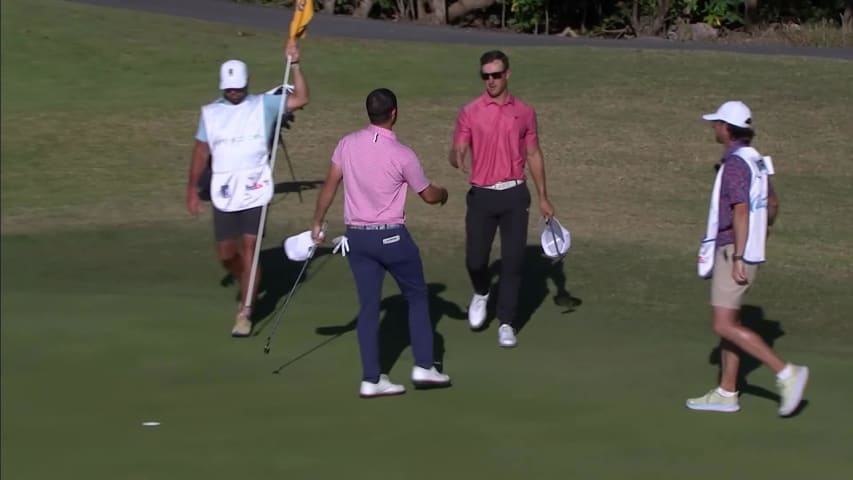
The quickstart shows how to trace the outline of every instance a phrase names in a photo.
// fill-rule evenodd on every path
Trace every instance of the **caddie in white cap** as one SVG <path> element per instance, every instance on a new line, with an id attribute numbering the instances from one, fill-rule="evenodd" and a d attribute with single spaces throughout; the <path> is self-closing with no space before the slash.
<path id="1" fill-rule="evenodd" d="M 752 117 L 750 109 L 741 101 L 728 101 L 721 105 L 718 110 L 714 113 L 703 115 L 703 119 L 710 121 L 715 121 L 722 122 L 741 129 L 751 129 Z M 719 135 L 717 140 L 720 141 Z"/>
<path id="2" fill-rule="evenodd" d="M 274 190 L 269 159 L 279 113 L 283 115 L 305 106 L 309 100 L 308 89 L 300 67 L 300 57 L 296 42 L 291 42 L 286 48 L 286 55 L 291 58 L 291 69 L 294 88 L 292 94 L 283 90 L 280 94 L 249 95 L 249 72 L 245 63 L 235 59 L 228 60 L 220 65 L 218 85 L 223 94 L 220 98 L 202 108 L 191 162 L 187 187 L 187 208 L 193 216 L 198 216 L 201 201 L 198 189 L 199 181 L 210 159 L 210 199 L 213 206 L 213 220 L 217 254 L 222 264 L 240 284 L 240 302 L 231 336 L 244 337 L 249 335 L 252 327 L 250 307 L 257 293 L 258 280 L 254 282 L 253 292 L 247 292 L 263 207 L 271 200 Z M 285 111 L 280 112 L 281 94 L 286 94 Z M 260 265 L 255 275 L 260 276 Z"/>
<path id="3" fill-rule="evenodd" d="M 809 374 L 808 367 L 794 365 L 783 361 L 761 337 L 741 323 L 739 315 L 743 297 L 755 280 L 759 265 L 765 261 L 765 244 L 769 227 L 775 220 L 778 210 L 778 201 L 769 177 L 774 174 L 772 159 L 759 153 L 751 144 L 754 134 L 752 113 L 744 103 L 739 101 L 728 101 L 721 105 L 716 112 L 704 115 L 703 119 L 710 121 L 717 141 L 724 147 L 712 192 L 706 232 L 699 248 L 697 268 L 700 278 L 711 278 L 712 327 L 721 338 L 721 372 L 719 385 L 703 396 L 687 400 L 687 407 L 694 410 L 725 412 L 739 411 L 737 384 L 740 355 L 746 353 L 761 361 L 775 372 L 781 400 L 779 415 L 786 416 L 792 414 L 800 404 Z"/>

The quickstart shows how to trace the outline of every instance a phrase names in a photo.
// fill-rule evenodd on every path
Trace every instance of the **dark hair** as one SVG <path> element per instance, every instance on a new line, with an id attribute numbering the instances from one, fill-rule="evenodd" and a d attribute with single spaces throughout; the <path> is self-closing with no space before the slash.
<path id="1" fill-rule="evenodd" d="M 397 108 L 397 99 L 394 93 L 390 90 L 386 88 L 379 88 L 374 90 L 367 96 L 366 103 L 367 114 L 372 124 L 383 124 L 388 122 L 391 118 L 391 112 Z"/>
<path id="2" fill-rule="evenodd" d="M 505 69 L 509 69 L 509 60 L 506 54 L 501 51 L 497 50 L 485 52 L 480 58 L 480 66 L 482 66 L 497 60 L 500 60 L 503 64 Z"/>
<path id="3" fill-rule="evenodd" d="M 750 145 L 755 135 L 755 131 L 751 128 L 747 128 L 739 127 L 726 123 L 726 125 L 729 135 L 730 139 L 744 144 L 745 145 Z"/>

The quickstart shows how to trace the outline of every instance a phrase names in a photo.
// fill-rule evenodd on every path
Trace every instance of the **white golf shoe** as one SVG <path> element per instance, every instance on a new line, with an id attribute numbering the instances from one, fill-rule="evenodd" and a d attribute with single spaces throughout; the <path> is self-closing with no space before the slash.
<path id="1" fill-rule="evenodd" d="M 484 295 L 480 295 L 475 293 L 472 298 L 471 302 L 468 309 L 468 314 L 469 324 L 472 329 L 478 329 L 482 327 L 486 319 L 487 313 L 487 304 L 489 296 L 488 294 Z"/>
<path id="2" fill-rule="evenodd" d="M 416 389 L 441 388 L 451 386 L 450 376 L 441 373 L 434 367 L 427 369 L 421 367 L 415 366 L 412 371 L 412 382 Z"/>
<path id="3" fill-rule="evenodd" d="M 374 383 L 362 381 L 360 387 L 360 398 L 374 398 L 384 396 L 388 396 L 399 395 L 405 393 L 405 388 L 403 385 L 393 384 L 387 375 L 381 374 L 378 382 Z"/>
<path id="4" fill-rule="evenodd" d="M 513 327 L 508 324 L 504 324 L 499 327 L 498 334 L 499 346 L 508 348 L 516 346 L 517 342 L 516 336 Z"/>

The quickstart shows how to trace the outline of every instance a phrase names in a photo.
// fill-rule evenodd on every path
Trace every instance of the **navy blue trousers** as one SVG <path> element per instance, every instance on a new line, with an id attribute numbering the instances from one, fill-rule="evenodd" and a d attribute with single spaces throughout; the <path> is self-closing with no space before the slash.
<path id="1" fill-rule="evenodd" d="M 357 327 L 364 381 L 378 382 L 380 375 L 379 325 L 382 288 L 386 272 L 390 273 L 395 280 L 408 304 L 408 319 L 410 338 L 415 365 L 428 369 L 433 366 L 433 332 L 429 314 L 428 293 L 423 271 L 423 266 L 418 248 L 405 227 L 382 230 L 365 230 L 348 228 L 346 232 L 350 250 L 347 256 L 356 284 L 360 305 Z M 386 321 L 401 321 L 389 317 Z"/>

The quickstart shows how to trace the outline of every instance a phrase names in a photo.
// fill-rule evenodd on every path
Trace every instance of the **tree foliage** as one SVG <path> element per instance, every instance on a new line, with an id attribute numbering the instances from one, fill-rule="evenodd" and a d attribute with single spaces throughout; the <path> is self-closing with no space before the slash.
<path id="1" fill-rule="evenodd" d="M 812 23 L 832 24 L 853 31 L 853 0 L 316 0 L 319 12 L 442 24 L 471 25 L 512 29 L 520 32 L 553 34 L 569 32 L 596 35 L 666 35 L 671 27 L 680 24 L 705 23 L 715 28 L 740 29 L 756 24 L 791 23 L 803 24 Z M 291 6 L 294 0 L 234 0 L 238 2 Z"/>

